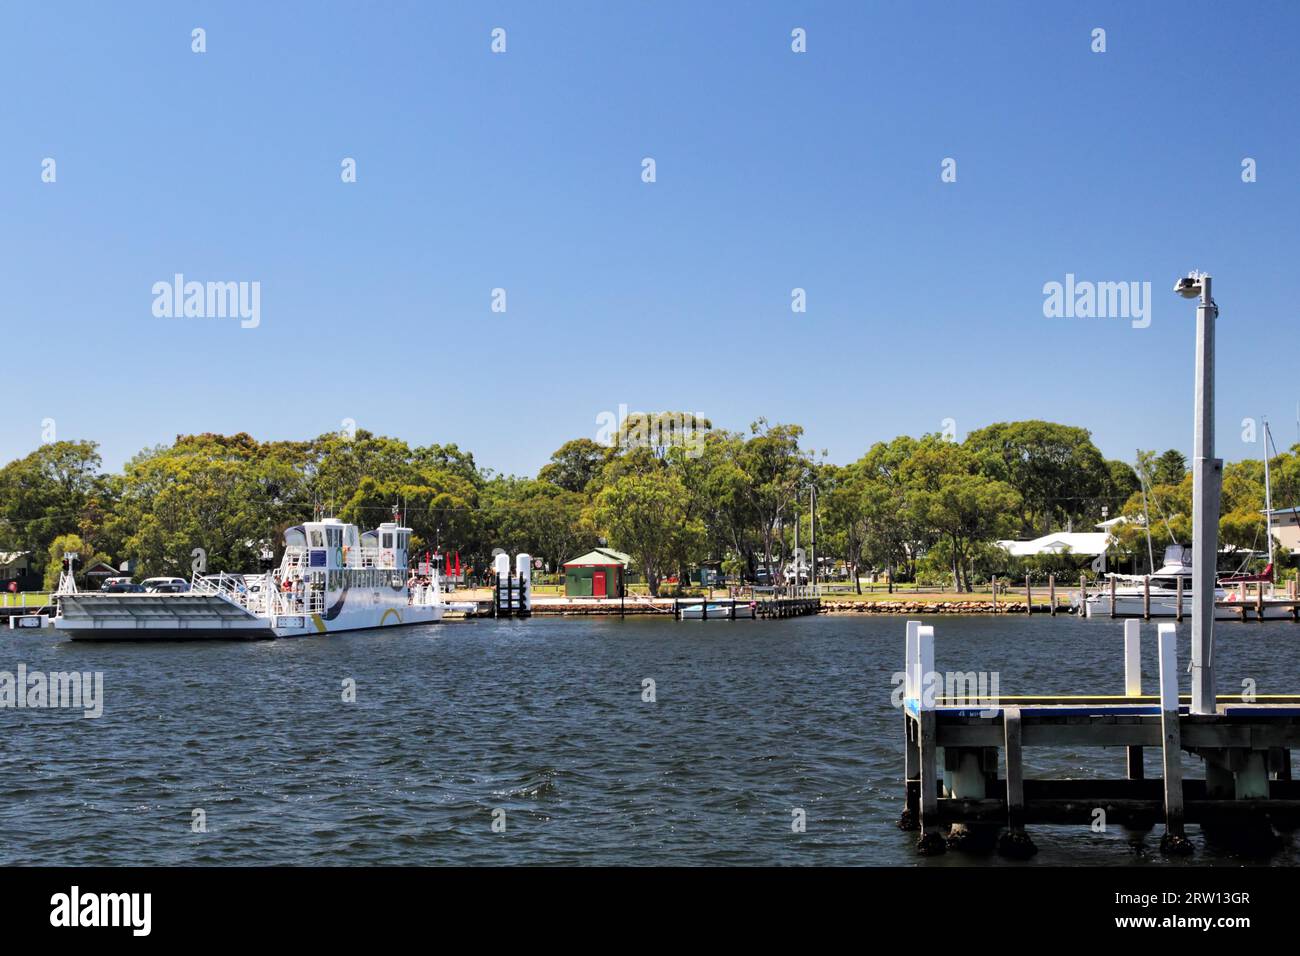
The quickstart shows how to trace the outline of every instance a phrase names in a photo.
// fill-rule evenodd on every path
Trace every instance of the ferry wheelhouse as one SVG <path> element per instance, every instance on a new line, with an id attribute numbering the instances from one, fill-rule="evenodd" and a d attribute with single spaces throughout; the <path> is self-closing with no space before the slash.
<path id="1" fill-rule="evenodd" d="M 355 525 L 328 518 L 291 527 L 285 532 L 283 557 L 278 567 L 266 573 L 239 575 L 193 575 L 189 591 L 178 593 L 110 593 L 77 591 L 70 575 L 66 573 L 55 596 L 58 610 L 52 624 L 75 640 L 265 639 L 439 622 L 448 606 L 443 601 L 437 571 L 431 564 L 412 569 L 409 560 L 411 529 L 390 521 L 362 534 Z"/>

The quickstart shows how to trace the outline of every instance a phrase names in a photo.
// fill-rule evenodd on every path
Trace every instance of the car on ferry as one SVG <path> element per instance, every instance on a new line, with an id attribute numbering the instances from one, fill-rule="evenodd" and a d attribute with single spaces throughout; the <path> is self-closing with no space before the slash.
<path id="1" fill-rule="evenodd" d="M 146 579 L 142 584 L 144 590 L 149 593 L 181 593 L 188 592 L 190 588 L 189 582 L 182 578 L 165 576 Z"/>
<path id="2" fill-rule="evenodd" d="M 145 589 L 142 585 L 135 583 L 131 577 L 110 577 L 105 579 L 100 589 L 102 593 L 143 593 Z"/>

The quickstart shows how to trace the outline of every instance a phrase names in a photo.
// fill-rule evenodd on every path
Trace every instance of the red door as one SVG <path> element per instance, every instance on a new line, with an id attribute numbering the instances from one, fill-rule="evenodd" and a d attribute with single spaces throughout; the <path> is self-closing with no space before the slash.
<path id="1" fill-rule="evenodd" d="M 593 574 L 593 596 L 602 597 L 606 597 L 606 575 L 604 571 L 595 571 Z"/>

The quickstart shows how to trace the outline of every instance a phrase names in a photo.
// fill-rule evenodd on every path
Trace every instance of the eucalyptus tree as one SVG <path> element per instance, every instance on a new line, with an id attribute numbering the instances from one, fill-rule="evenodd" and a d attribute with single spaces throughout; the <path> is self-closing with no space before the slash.
<path id="1" fill-rule="evenodd" d="M 980 470 L 989 477 L 1010 484 L 1022 501 L 1021 532 L 1032 535 L 1050 532 L 1054 524 L 1064 524 L 1097 517 L 1112 476 L 1105 460 L 1092 441 L 1087 429 L 1038 420 L 994 424 L 970 433 L 963 444 L 981 459 Z"/>

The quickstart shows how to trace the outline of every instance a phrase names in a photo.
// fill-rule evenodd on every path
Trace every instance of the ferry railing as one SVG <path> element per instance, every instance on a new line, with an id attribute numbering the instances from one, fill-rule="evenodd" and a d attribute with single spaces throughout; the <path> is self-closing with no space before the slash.
<path id="1" fill-rule="evenodd" d="M 191 593 L 222 596 L 241 607 L 251 611 L 254 595 L 240 579 L 222 572 L 217 575 L 215 581 L 195 571 L 190 584 Z"/>
<path id="2" fill-rule="evenodd" d="M 434 606 L 441 603 L 441 589 L 438 583 L 433 582 L 426 584 L 417 584 L 410 587 L 410 604 L 414 606 Z"/>

